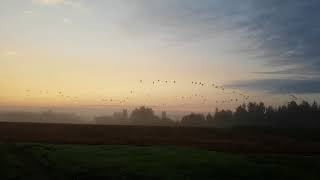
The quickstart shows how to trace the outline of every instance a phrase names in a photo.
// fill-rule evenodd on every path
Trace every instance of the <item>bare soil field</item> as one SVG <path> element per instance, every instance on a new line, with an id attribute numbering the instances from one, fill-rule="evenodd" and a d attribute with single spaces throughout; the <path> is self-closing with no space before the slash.
<path id="1" fill-rule="evenodd" d="M 106 125 L 91 125 L 59 124 L 25 123 L 18 123 L 0 122 L 0 141 L 7 142 L 33 142 L 59 144 L 92 144 L 125 145 L 137 145 L 141 146 L 150 145 L 162 145 L 175 146 L 203 148 L 216 151 L 229 152 L 252 153 L 291 153 L 316 154 L 320 153 L 320 140 L 302 136 L 302 138 L 284 134 L 270 133 L 266 131 L 261 133 L 257 130 L 250 131 L 250 129 L 224 129 L 204 128 L 182 127 L 161 127 Z"/>

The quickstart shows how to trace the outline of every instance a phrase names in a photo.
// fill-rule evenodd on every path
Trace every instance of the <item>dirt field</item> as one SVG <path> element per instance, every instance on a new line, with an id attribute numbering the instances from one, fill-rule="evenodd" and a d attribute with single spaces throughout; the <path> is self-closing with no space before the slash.
<path id="1" fill-rule="evenodd" d="M 75 144 L 100 144 L 123 145 L 168 145 L 205 148 L 211 150 L 229 152 L 237 152 L 282 153 L 320 153 L 320 142 L 317 138 L 313 139 L 305 136 L 295 136 L 283 134 L 266 132 L 252 131 L 248 129 L 222 129 L 175 127 L 155 127 L 133 126 L 83 125 L 59 124 L 14 123 L 8 123 L 2 122 L 0 125 L 0 141 L 31 142 L 35 142 Z"/>

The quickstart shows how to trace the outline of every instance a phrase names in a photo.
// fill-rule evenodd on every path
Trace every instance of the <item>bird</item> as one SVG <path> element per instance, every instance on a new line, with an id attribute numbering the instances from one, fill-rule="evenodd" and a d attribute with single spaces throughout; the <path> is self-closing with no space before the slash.
<path id="1" fill-rule="evenodd" d="M 292 98 L 296 100 L 297 99 L 299 99 L 294 95 L 290 95 Z"/>

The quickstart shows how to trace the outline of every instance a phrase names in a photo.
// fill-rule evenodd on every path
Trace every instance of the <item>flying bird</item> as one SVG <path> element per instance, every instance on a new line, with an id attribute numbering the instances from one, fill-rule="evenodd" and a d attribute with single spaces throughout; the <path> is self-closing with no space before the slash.
<path id="1" fill-rule="evenodd" d="M 294 95 L 290 95 L 293 99 L 297 100 L 298 98 Z"/>

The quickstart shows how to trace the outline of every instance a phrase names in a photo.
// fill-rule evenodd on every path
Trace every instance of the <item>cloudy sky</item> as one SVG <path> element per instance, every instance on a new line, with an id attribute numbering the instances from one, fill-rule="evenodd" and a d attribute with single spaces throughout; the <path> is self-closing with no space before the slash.
<path id="1" fill-rule="evenodd" d="M 320 53 L 318 49 L 320 42 L 320 1 L 316 0 L 303 1 L 299 0 L 205 0 L 198 1 L 190 0 L 0 0 L 0 79 L 1 85 L 0 104 L 4 106 L 9 105 L 88 105 L 127 106 L 148 105 L 206 110 L 217 107 L 231 107 L 240 102 L 220 103 L 224 101 L 242 98 L 228 93 L 235 90 L 250 95 L 251 100 L 261 100 L 274 104 L 281 104 L 289 100 L 291 95 L 306 100 L 319 100 L 320 86 Z M 225 87 L 227 92 L 208 87 L 211 83 Z M 192 81 L 206 83 L 205 88 L 193 87 Z M 203 99 L 184 99 L 200 93 Z M 153 85 L 152 81 L 159 80 L 171 82 Z M 109 99 L 108 103 L 100 99 Z M 63 92 L 63 98 L 58 92 Z M 118 101 L 123 101 L 120 105 Z"/>

